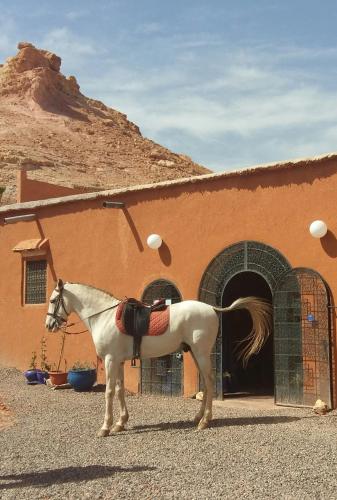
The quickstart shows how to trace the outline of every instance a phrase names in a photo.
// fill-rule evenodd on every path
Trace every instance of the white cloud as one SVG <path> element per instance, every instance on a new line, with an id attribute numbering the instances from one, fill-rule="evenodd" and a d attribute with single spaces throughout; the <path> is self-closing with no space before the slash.
<path id="1" fill-rule="evenodd" d="M 149 35 L 157 34 L 161 32 L 162 30 L 162 26 L 160 23 L 156 22 L 149 22 L 151 23 L 147 23 L 140 25 L 136 31 L 136 33 L 140 34 Z"/>
<path id="2" fill-rule="evenodd" d="M 90 56 L 96 54 L 96 49 L 94 43 L 89 41 L 84 37 L 80 37 L 76 35 L 70 30 L 66 27 L 62 27 L 51 30 L 44 38 L 43 42 L 46 46 L 53 50 L 58 50 L 60 53 L 69 54 L 69 52 L 73 55 Z"/>
<path id="3" fill-rule="evenodd" d="M 66 27 L 59 27 L 50 31 L 41 38 L 38 42 L 38 46 L 54 53 L 61 57 L 62 63 L 61 72 L 64 74 L 68 74 L 75 75 L 81 86 L 81 70 L 85 69 L 86 72 L 90 74 L 90 67 L 97 58 L 97 57 L 104 52 L 97 46 L 95 42 L 86 37 L 78 35 L 68 28 Z"/>
<path id="4" fill-rule="evenodd" d="M 15 34 L 16 30 L 16 26 L 14 21 L 10 16 L 3 15 L 0 21 L 0 52 L 1 62 L 6 58 L 14 54 L 16 50 L 16 48 L 18 41 Z"/>
<path id="5" fill-rule="evenodd" d="M 230 133 L 246 136 L 266 130 L 322 123 L 337 120 L 337 108 L 334 104 L 337 99 L 337 92 L 327 92 L 309 85 L 303 85 L 297 88 L 295 83 L 285 76 L 278 77 L 276 73 L 256 68 L 240 68 L 233 66 L 222 76 L 214 80 L 189 81 L 187 76 L 173 68 L 172 72 L 167 68 L 160 72 L 154 72 L 143 77 L 135 72 L 117 70 L 101 79 L 97 85 L 94 81 L 83 83 L 83 87 L 100 96 L 107 104 L 121 108 L 145 130 L 152 135 L 171 129 L 183 131 L 198 138 L 215 135 Z"/>
<path id="6" fill-rule="evenodd" d="M 71 21 L 83 18 L 83 17 L 87 17 L 91 13 L 87 10 L 81 9 L 82 10 L 74 11 L 70 11 L 65 13 L 65 17 Z"/>
<path id="7" fill-rule="evenodd" d="M 185 47 L 175 60 L 165 59 L 156 67 L 150 63 L 131 66 L 127 61 L 114 61 L 112 67 L 106 66 L 105 72 L 94 79 L 85 77 L 82 81 L 82 91 L 92 97 L 97 97 L 112 107 L 120 110 L 139 126 L 144 135 L 188 154 L 195 160 L 215 168 L 223 168 L 225 156 L 231 166 L 246 166 L 261 162 L 260 157 L 272 161 L 321 154 L 336 149 L 337 93 L 334 85 L 326 86 L 327 81 L 332 82 L 333 62 L 337 55 L 337 51 L 333 48 L 310 50 L 290 47 L 281 49 L 273 47 L 244 50 L 239 47 L 217 47 L 218 39 L 210 37 L 213 44 L 210 50 L 189 50 L 196 43 L 190 38 L 177 40 L 174 36 L 173 42 Z M 309 63 L 323 59 L 330 62 L 330 74 L 321 72 L 319 66 Z M 190 149 L 184 149 L 183 140 L 176 137 L 186 139 Z M 206 152 L 213 150 L 215 155 Z"/>

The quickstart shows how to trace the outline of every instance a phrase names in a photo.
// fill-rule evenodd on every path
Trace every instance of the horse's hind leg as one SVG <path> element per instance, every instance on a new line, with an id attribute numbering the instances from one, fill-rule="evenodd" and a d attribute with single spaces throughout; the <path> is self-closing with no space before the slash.
<path id="1" fill-rule="evenodd" d="M 213 384 L 212 367 L 210 357 L 211 356 L 200 353 L 194 351 L 194 357 L 198 366 L 204 381 L 205 388 L 202 403 L 200 410 L 195 419 L 195 422 L 199 421 L 198 425 L 198 431 L 208 427 L 210 422 L 212 418 L 212 410 L 213 388 Z M 201 417 L 200 422 L 198 417 Z"/>
<path id="2" fill-rule="evenodd" d="M 98 434 L 99 437 L 105 437 L 109 435 L 110 431 L 113 421 L 113 399 L 115 391 L 116 380 L 117 378 L 119 365 L 110 357 L 112 356 L 106 356 L 105 359 L 106 384 L 105 399 L 106 404 L 105 415 L 103 425 Z"/>
<path id="3" fill-rule="evenodd" d="M 204 415 L 206 403 L 207 388 L 206 385 L 205 385 L 203 393 L 203 398 L 198 412 L 194 418 L 194 422 L 198 425 L 200 421 Z M 201 374 L 201 372 L 200 368 L 197 361 L 197 360 L 192 351 L 191 350 L 191 354 L 197 367 L 197 368 Z"/>
<path id="4" fill-rule="evenodd" d="M 121 363 L 119 369 L 118 377 L 116 381 L 116 394 L 118 398 L 120 405 L 120 416 L 118 422 L 112 427 L 112 432 L 119 432 L 124 430 L 129 417 L 128 411 L 126 405 L 125 399 L 124 378 L 124 363 Z"/>

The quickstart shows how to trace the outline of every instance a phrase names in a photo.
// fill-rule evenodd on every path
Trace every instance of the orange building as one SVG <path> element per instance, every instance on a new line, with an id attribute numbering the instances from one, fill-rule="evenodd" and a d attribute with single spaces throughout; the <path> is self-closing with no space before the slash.
<path id="1" fill-rule="evenodd" d="M 32 193 L 24 185 L 25 199 L 41 199 L 0 207 L 0 214 L 0 363 L 24 370 L 28 366 L 32 351 L 39 353 L 41 337 L 46 335 L 49 361 L 55 360 L 60 340 L 59 334 L 46 334 L 44 326 L 48 300 L 57 276 L 66 281 L 87 283 L 110 292 L 118 298 L 136 297 L 149 302 L 160 297 L 173 300 L 198 299 L 211 304 L 226 305 L 241 296 L 255 295 L 272 300 L 274 311 L 274 330 L 261 352 L 253 358 L 244 370 L 234 355 L 239 340 L 249 332 L 249 319 L 243 312 L 224 315 L 212 358 L 217 398 L 227 393 L 273 394 L 277 404 L 312 406 L 319 397 L 331 407 L 336 407 L 335 360 L 336 331 L 334 299 L 337 295 L 337 223 L 334 216 L 337 187 L 337 153 L 326 157 L 275 164 L 242 171 L 208 175 L 132 188 L 43 199 L 43 187 L 31 183 Z M 138 363 L 137 367 L 126 366 L 126 387 L 133 392 L 150 392 L 188 396 L 199 390 L 199 377 L 189 353 L 175 353 L 170 356 Z M 96 359 L 90 333 L 67 336 L 64 354 L 69 368 L 75 361 L 92 361 Z M 322 238 L 315 238 L 309 231 L 310 223 L 322 220 L 329 230 Z M 158 250 L 152 250 L 146 244 L 148 235 L 158 233 L 164 242 Z M 106 201 L 122 202 L 123 206 L 111 209 L 103 207 Z M 61 196 L 49 186 L 48 196 Z"/>

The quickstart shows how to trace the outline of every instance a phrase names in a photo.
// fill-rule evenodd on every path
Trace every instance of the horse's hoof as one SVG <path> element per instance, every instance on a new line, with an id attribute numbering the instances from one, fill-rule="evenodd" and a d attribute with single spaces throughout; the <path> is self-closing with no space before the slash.
<path id="1" fill-rule="evenodd" d="M 124 431 L 124 426 L 120 424 L 115 424 L 117 425 L 114 425 L 111 431 L 113 433 L 117 433 L 123 431 Z"/>
<path id="2" fill-rule="evenodd" d="M 202 420 L 198 423 L 197 430 L 201 430 L 205 429 L 209 427 L 209 422 Z"/>
<path id="3" fill-rule="evenodd" d="M 100 429 L 97 434 L 97 437 L 107 437 L 109 434 L 109 430 L 105 429 Z"/>

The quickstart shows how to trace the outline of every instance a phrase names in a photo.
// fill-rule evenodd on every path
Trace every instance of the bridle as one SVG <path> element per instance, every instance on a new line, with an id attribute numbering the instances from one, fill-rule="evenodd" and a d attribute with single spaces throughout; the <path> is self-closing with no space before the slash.
<path id="1" fill-rule="evenodd" d="M 55 304 L 53 313 L 47 312 L 47 316 L 51 316 L 55 321 L 58 328 L 68 335 L 84 333 L 88 331 L 87 329 L 79 332 L 68 332 L 67 328 L 75 325 L 78 323 L 82 323 L 83 319 L 77 322 L 69 323 L 68 325 L 67 320 L 69 314 L 65 306 L 63 295 L 63 287 L 59 289 L 59 293 L 54 298 L 50 300 L 50 303 Z M 104 312 L 117 307 L 122 301 L 112 306 L 106 308 L 85 318 L 86 319 L 96 316 Z M 67 317 L 66 320 L 60 313 L 60 309 L 63 309 Z"/>
<path id="2" fill-rule="evenodd" d="M 62 308 L 68 318 L 69 314 L 67 310 L 66 309 L 63 296 L 63 288 L 59 290 L 59 294 L 54 297 L 54 298 L 50 300 L 50 303 L 55 304 L 53 313 L 47 313 L 47 316 L 51 316 L 56 322 L 58 328 L 61 328 L 62 325 L 67 323 L 67 319 L 65 319 L 59 312 Z"/>

